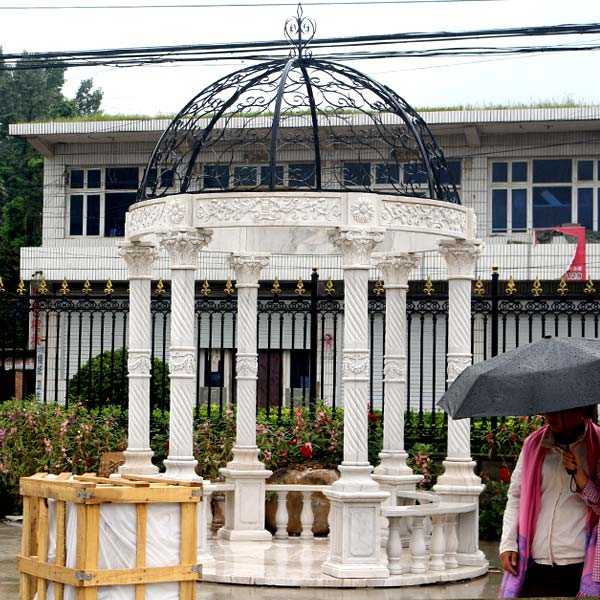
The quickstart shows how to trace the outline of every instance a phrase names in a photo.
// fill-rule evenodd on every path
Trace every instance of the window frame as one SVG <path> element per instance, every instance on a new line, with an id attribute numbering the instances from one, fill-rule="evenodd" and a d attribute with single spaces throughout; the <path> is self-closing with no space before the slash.
<path id="1" fill-rule="evenodd" d="M 584 155 L 575 157 L 549 156 L 541 156 L 509 158 L 501 157 L 490 158 L 488 162 L 487 179 L 488 183 L 487 206 L 487 235 L 492 236 L 505 236 L 513 234 L 531 233 L 533 229 L 533 197 L 535 188 L 571 187 L 571 223 L 579 223 L 578 204 L 579 190 L 589 188 L 593 189 L 592 212 L 593 231 L 599 231 L 600 195 L 600 158 Z M 571 181 L 557 182 L 533 182 L 533 163 L 537 160 L 571 160 Z M 507 224 L 506 231 L 493 230 L 493 192 L 500 189 L 507 189 Z M 526 229 L 513 229 L 513 205 L 512 198 L 513 190 L 526 190 Z M 507 182 L 496 182 L 492 180 L 494 163 L 507 163 Z M 578 180 L 578 167 L 580 161 L 591 161 L 593 166 L 592 179 L 584 180 Z M 527 163 L 527 181 L 513 181 L 513 163 Z"/>

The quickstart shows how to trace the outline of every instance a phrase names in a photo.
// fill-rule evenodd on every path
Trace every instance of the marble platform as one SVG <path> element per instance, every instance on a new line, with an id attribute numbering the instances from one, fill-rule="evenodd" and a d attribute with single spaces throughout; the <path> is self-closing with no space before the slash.
<path id="1" fill-rule="evenodd" d="M 458 568 L 436 572 L 430 571 L 423 574 L 408 573 L 387 578 L 359 579 L 340 579 L 322 574 L 322 566 L 328 556 L 330 542 L 326 539 L 302 540 L 298 538 L 290 538 L 286 540 L 274 540 L 270 542 L 234 542 L 218 539 L 210 540 L 211 552 L 214 560 L 204 565 L 202 575 L 205 582 L 246 585 L 265 586 L 329 588 L 386 587 L 399 587 L 458 581 L 472 579 L 486 574 L 489 566 L 462 566 Z"/>

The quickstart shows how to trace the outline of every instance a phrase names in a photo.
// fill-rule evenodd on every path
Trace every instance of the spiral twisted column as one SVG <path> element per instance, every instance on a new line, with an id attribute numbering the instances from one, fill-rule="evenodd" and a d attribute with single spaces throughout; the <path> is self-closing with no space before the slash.
<path id="1" fill-rule="evenodd" d="M 331 505 L 330 512 L 330 556 L 323 566 L 323 572 L 329 575 L 348 578 L 385 577 L 389 575 L 385 559 L 380 554 L 381 537 L 380 518 L 382 502 L 389 498 L 389 493 L 380 490 L 378 483 L 371 476 L 372 468 L 368 460 L 368 408 L 370 355 L 368 325 L 368 278 L 372 252 L 378 243 L 383 242 L 384 234 L 382 230 L 352 229 L 340 229 L 333 240 L 342 252 L 344 280 L 344 321 L 342 371 L 344 415 L 344 444 L 343 461 L 339 469 L 341 477 L 326 493 Z"/>
<path id="2" fill-rule="evenodd" d="M 483 249 L 483 244 L 476 240 L 454 240 L 440 242 L 439 250 L 446 262 L 448 270 L 448 295 L 449 299 L 448 324 L 447 380 L 450 385 L 472 361 L 471 346 L 471 287 L 474 276 L 476 262 Z M 471 459 L 470 444 L 470 419 L 455 420 L 448 418 L 448 438 L 447 457 L 443 464 L 444 472 L 439 478 L 434 490 L 450 501 L 468 501 L 477 503 L 483 487 L 480 479 L 474 472 L 476 462 Z M 458 531 L 459 548 L 458 553 L 459 564 L 484 564 L 486 558 L 479 549 L 478 520 L 478 511 L 459 516 Z"/>
<path id="3" fill-rule="evenodd" d="M 268 255 L 248 254 L 236 254 L 231 257 L 230 264 L 235 273 L 237 293 L 237 330 L 236 381 L 237 385 L 236 404 L 236 441 L 233 450 L 233 458 L 221 472 L 227 481 L 234 484 L 234 491 L 226 493 L 225 525 L 218 534 L 223 538 L 231 540 L 258 541 L 271 540 L 271 534 L 264 529 L 266 492 L 265 481 L 271 474 L 258 459 L 258 449 L 256 443 L 256 418 L 258 365 L 257 344 L 257 310 L 259 282 L 261 272 L 269 263 Z"/>
<path id="4" fill-rule="evenodd" d="M 169 256 L 171 272 L 171 316 L 169 365 L 170 393 L 169 456 L 164 462 L 166 469 L 166 476 L 181 479 L 197 479 L 195 468 L 197 463 L 193 455 L 193 414 L 195 402 L 196 374 L 196 350 L 194 342 L 195 328 L 195 271 L 198 266 L 198 252 L 209 243 L 212 236 L 212 231 L 187 229 L 164 235 L 161 241 Z"/>
<path id="5" fill-rule="evenodd" d="M 385 396 L 385 408 L 383 428 L 383 448 L 380 456 L 381 462 L 375 470 L 375 476 L 381 485 L 388 484 L 396 486 L 402 484 L 411 487 L 420 479 L 406 463 L 407 455 L 404 448 L 404 420 L 406 397 L 407 373 L 407 329 L 406 302 L 409 274 L 419 265 L 419 258 L 411 252 L 380 257 L 377 266 L 383 275 L 386 298 L 385 326 L 387 333 L 385 343 L 384 370 Z"/>
<path id="6" fill-rule="evenodd" d="M 151 463 L 153 453 L 150 447 L 150 431 L 149 426 L 150 414 L 151 340 L 151 289 L 152 267 L 158 253 L 154 245 L 131 242 L 120 245 L 119 252 L 128 267 L 130 293 L 129 304 L 128 339 L 128 446 L 125 452 L 125 462 L 119 469 L 120 474 L 155 474 L 159 469 Z"/>

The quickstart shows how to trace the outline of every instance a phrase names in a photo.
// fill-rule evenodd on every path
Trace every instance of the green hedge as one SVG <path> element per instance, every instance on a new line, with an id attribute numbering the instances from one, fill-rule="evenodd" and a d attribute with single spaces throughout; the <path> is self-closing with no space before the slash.
<path id="1" fill-rule="evenodd" d="M 94 357 L 88 362 L 84 364 L 70 380 L 68 385 L 70 403 L 81 403 L 91 408 L 112 405 L 127 407 L 128 403 L 127 350 L 122 348 L 112 352 L 108 351 Z M 158 406 L 163 395 L 164 387 L 164 397 L 168 403 L 169 389 L 168 365 L 157 358 L 153 358 L 150 388 L 150 398 L 151 406 Z"/>

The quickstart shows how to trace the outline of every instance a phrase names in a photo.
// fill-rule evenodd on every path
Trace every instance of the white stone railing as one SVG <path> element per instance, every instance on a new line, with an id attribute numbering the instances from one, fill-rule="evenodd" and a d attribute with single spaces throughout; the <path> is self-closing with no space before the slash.
<path id="1" fill-rule="evenodd" d="M 415 501 L 421 504 L 415 504 L 384 507 L 382 512 L 388 523 L 388 539 L 387 544 L 388 566 L 391 576 L 409 573 L 420 574 L 431 572 L 439 572 L 458 568 L 458 515 L 477 511 L 477 503 L 442 502 L 437 495 L 424 492 L 401 492 L 397 495 L 399 500 Z M 408 548 L 402 543 L 407 531 L 409 539 Z"/>
<path id="2" fill-rule="evenodd" d="M 266 484 L 266 492 L 276 493 L 277 503 L 277 507 L 275 519 L 277 529 L 274 536 L 277 539 L 286 539 L 290 536 L 288 532 L 289 526 L 289 516 L 287 506 L 287 498 L 289 493 L 296 492 L 301 493 L 302 497 L 302 507 L 300 515 L 301 529 L 300 539 L 310 540 L 314 538 L 313 528 L 314 522 L 314 515 L 312 507 L 312 494 L 316 492 L 323 492 L 331 486 L 323 485 L 281 484 Z"/>

